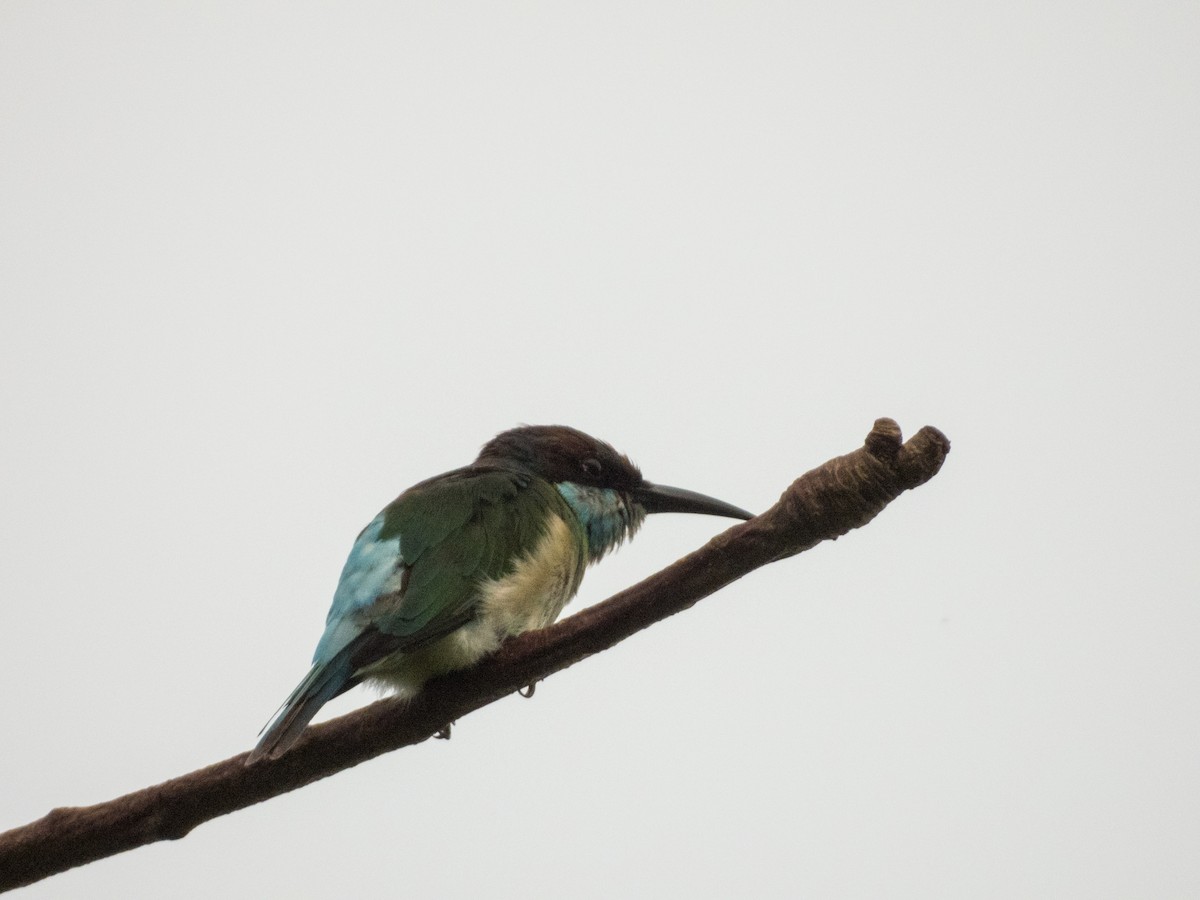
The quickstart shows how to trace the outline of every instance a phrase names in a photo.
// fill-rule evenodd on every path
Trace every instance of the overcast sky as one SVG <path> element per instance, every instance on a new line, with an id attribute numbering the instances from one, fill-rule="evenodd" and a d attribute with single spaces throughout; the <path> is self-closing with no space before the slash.
<path id="1" fill-rule="evenodd" d="M 100 3 L 6 0 L 0 6 L 0 672 L 0 829 L 143 787 L 241 752 L 305 671 L 342 564 L 357 531 L 408 484 L 469 461 L 486 438 L 518 423 L 569 423 L 615 443 L 651 477 L 762 510 L 801 472 L 858 446 L 877 416 L 944 429 L 954 446 L 942 474 L 848 537 L 755 573 L 690 610 L 542 684 L 532 700 L 511 697 L 459 722 L 450 741 L 430 741 L 201 827 L 188 837 L 92 864 L 23 891 L 34 898 L 492 897 L 1179 898 L 1200 896 L 1200 563 L 1196 338 L 1200 328 L 1200 7 L 1193 2 L 1005 3 Z M 707 517 L 655 516 L 629 547 L 590 572 L 570 613 L 656 571 L 727 525 Z M 373 699 L 358 689 L 327 708 L 336 715 Z"/>

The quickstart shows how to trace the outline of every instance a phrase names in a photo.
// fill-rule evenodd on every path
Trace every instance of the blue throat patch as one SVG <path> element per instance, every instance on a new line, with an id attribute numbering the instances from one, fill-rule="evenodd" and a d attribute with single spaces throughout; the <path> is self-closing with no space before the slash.
<path id="1" fill-rule="evenodd" d="M 569 482 L 563 482 L 555 485 L 582 525 L 587 539 L 590 561 L 595 562 L 633 535 L 645 517 L 645 510 L 613 489 L 592 487 Z"/>

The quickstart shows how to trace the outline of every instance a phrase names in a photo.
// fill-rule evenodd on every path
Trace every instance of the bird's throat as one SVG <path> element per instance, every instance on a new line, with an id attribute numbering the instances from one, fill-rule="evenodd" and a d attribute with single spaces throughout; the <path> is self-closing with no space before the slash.
<path id="1" fill-rule="evenodd" d="M 613 489 L 588 486 L 570 482 L 563 482 L 555 485 L 584 530 L 588 546 L 589 562 L 595 562 L 634 534 L 645 517 L 645 511 L 625 495 Z"/>

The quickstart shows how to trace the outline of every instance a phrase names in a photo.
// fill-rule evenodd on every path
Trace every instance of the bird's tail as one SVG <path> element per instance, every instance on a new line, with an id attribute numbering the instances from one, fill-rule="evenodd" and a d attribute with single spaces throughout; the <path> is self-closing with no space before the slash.
<path id="1" fill-rule="evenodd" d="M 358 682 L 354 677 L 355 670 L 350 654 L 343 650 L 327 661 L 315 663 L 306 676 L 298 685 L 266 727 L 259 742 L 246 760 L 249 766 L 263 757 L 278 758 L 295 743 L 304 729 L 323 705 Z"/>

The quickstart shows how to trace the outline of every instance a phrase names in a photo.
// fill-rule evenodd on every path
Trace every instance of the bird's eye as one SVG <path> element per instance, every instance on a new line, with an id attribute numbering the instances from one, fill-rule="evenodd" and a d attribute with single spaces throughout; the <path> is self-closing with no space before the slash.
<path id="1" fill-rule="evenodd" d="M 599 461 L 593 458 L 587 458 L 581 464 L 581 468 L 586 475 L 592 478 L 597 478 L 601 475 L 602 467 Z"/>

